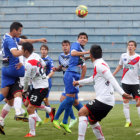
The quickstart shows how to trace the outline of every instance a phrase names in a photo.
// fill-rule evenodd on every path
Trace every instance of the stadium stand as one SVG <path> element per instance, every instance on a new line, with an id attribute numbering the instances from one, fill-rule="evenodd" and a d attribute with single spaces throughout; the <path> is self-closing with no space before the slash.
<path id="1" fill-rule="evenodd" d="M 91 44 L 100 44 L 102 47 L 104 52 L 103 56 L 110 66 L 113 72 L 118 63 L 121 53 L 126 52 L 126 43 L 130 40 L 134 40 L 140 45 L 139 35 L 140 29 L 140 20 L 139 16 L 140 12 L 140 0 L 119 0 L 115 1 L 109 0 L 95 0 L 97 1 L 89 0 L 4 0 L 0 0 L 0 37 L 2 38 L 4 33 L 8 32 L 10 24 L 14 21 L 20 21 L 24 26 L 23 34 L 30 38 L 38 38 L 43 37 L 47 38 L 50 51 L 49 55 L 54 61 L 55 66 L 59 65 L 58 64 L 58 57 L 61 52 L 61 43 L 64 39 L 68 39 L 72 42 L 76 41 L 76 38 L 79 32 L 86 32 L 89 36 L 89 41 L 87 45 L 86 50 L 90 48 Z M 64 90 L 63 83 L 62 73 L 56 72 L 53 80 L 53 84 L 52 91 L 60 91 Z M 81 4 L 86 5 L 89 12 L 86 18 L 80 18 L 76 16 L 75 11 L 76 7 Z M 92 67 L 91 63 L 87 60 L 87 66 L 88 68 L 87 73 L 87 77 L 92 74 Z M 93 89 L 92 84 L 81 88 L 81 90 L 91 91 Z M 35 51 L 38 52 L 41 45 L 40 43 L 35 44 Z M 121 71 L 117 75 L 117 80 L 120 81 L 121 77 Z M 139 46 L 136 52 L 140 52 Z"/>

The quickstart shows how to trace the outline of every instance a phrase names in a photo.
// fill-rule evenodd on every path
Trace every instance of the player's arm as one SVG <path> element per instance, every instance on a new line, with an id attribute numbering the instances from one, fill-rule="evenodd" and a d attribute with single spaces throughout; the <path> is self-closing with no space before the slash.
<path id="1" fill-rule="evenodd" d="M 18 57 L 22 55 L 23 54 L 22 50 L 17 50 L 17 48 L 14 48 L 10 50 L 10 51 L 14 57 Z"/>
<path id="2" fill-rule="evenodd" d="M 132 99 L 133 97 L 128 94 L 126 94 L 122 88 L 120 86 L 112 74 L 109 68 L 106 68 L 106 67 L 102 65 L 103 66 L 98 66 L 97 68 L 97 72 L 99 72 L 105 79 L 111 83 L 114 88 L 119 94 L 128 99 Z"/>
<path id="3" fill-rule="evenodd" d="M 23 92 L 26 92 L 28 89 L 28 84 L 31 78 L 31 66 L 28 62 L 25 66 L 25 72 L 24 81 L 24 85 Z"/>
<path id="4" fill-rule="evenodd" d="M 59 72 L 62 71 L 62 66 L 60 64 L 58 67 L 54 67 L 52 68 L 54 72 L 57 71 Z"/>
<path id="5" fill-rule="evenodd" d="M 26 43 L 24 42 L 35 43 L 39 42 L 43 43 L 47 43 L 47 40 L 45 38 L 42 38 L 38 39 L 20 39 L 20 40 L 19 44 Z"/>
<path id="6" fill-rule="evenodd" d="M 93 76 L 91 76 L 91 77 L 77 81 L 73 81 L 73 85 L 75 86 L 80 85 L 85 85 L 91 83 L 93 83 Z"/>
<path id="7" fill-rule="evenodd" d="M 88 57 L 84 57 L 85 61 L 91 58 L 89 57 L 91 56 L 86 56 Z"/>
<path id="8" fill-rule="evenodd" d="M 122 59 L 123 61 L 122 54 L 120 58 L 119 64 L 113 73 L 113 77 L 114 76 L 122 69 L 123 65 L 123 63 Z"/>
<path id="9" fill-rule="evenodd" d="M 89 51 L 81 52 L 74 50 L 71 51 L 71 56 L 82 56 L 86 54 L 89 54 Z"/>
<path id="10" fill-rule="evenodd" d="M 85 62 L 82 66 L 82 70 L 80 80 L 84 79 L 84 78 L 86 74 L 87 68 L 85 64 Z"/>
<path id="11" fill-rule="evenodd" d="M 123 66 L 122 65 L 118 65 L 114 72 L 113 71 L 113 76 L 114 76 L 121 70 Z"/>

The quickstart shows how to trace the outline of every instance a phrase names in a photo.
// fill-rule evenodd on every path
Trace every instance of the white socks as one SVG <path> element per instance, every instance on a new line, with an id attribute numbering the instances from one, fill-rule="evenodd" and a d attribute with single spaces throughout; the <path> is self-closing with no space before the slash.
<path id="1" fill-rule="evenodd" d="M 12 106 L 11 106 L 6 103 L 3 107 L 3 108 L 1 112 L 0 121 L 0 125 L 4 126 L 4 120 L 7 115 L 9 112 Z"/>
<path id="2" fill-rule="evenodd" d="M 29 115 L 29 124 L 30 132 L 29 133 L 33 135 L 35 135 L 35 131 L 36 121 L 36 114 L 33 114 Z"/>
<path id="3" fill-rule="evenodd" d="M 139 117 L 140 117 L 140 106 L 138 106 L 137 109 Z"/>
<path id="4" fill-rule="evenodd" d="M 78 131 L 79 129 L 78 134 L 78 140 L 85 140 L 85 135 L 88 123 L 87 118 L 86 116 L 80 116 L 79 119 L 79 124 Z"/>
<path id="5" fill-rule="evenodd" d="M 37 112 L 36 111 L 34 112 L 36 116 L 36 121 L 42 121 Z"/>
<path id="6" fill-rule="evenodd" d="M 126 120 L 126 122 L 131 122 L 130 117 L 129 104 L 130 103 L 123 103 L 123 110 Z"/>
<path id="7" fill-rule="evenodd" d="M 24 114 L 25 112 L 25 111 L 21 106 L 21 114 Z"/>
<path id="8" fill-rule="evenodd" d="M 14 100 L 14 102 L 15 114 L 18 115 L 22 114 L 21 111 L 22 102 L 22 98 L 18 97 L 17 96 Z"/>
<path id="9" fill-rule="evenodd" d="M 39 106 L 37 109 L 39 109 L 43 111 L 46 111 L 49 115 L 51 111 L 51 107 L 48 107 L 44 105 Z"/>
<path id="10" fill-rule="evenodd" d="M 12 106 L 11 106 L 6 103 L 3 107 L 1 114 L 1 117 L 4 119 L 9 112 Z"/>
<path id="11" fill-rule="evenodd" d="M 92 125 L 91 125 L 93 132 L 95 135 L 97 139 L 98 140 L 105 140 L 104 135 L 103 135 L 101 127 L 99 123 L 97 122 L 96 124 Z"/>

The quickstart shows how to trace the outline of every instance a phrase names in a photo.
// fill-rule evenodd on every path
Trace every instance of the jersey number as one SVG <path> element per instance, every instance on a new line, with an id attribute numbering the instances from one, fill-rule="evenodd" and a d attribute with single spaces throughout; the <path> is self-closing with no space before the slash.
<path id="1" fill-rule="evenodd" d="M 37 96 L 33 95 L 31 95 L 30 101 L 36 102 L 37 100 Z"/>

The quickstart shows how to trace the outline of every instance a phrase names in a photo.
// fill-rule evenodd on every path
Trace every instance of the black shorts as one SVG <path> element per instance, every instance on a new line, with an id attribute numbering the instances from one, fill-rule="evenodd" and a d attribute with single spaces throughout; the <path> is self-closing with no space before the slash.
<path id="1" fill-rule="evenodd" d="M 22 86 L 20 84 L 19 80 L 18 80 L 15 82 L 16 83 L 8 86 L 10 88 L 8 94 L 6 98 L 8 100 L 10 100 L 14 98 L 14 94 L 16 94 L 18 92 L 22 92 Z"/>
<path id="2" fill-rule="evenodd" d="M 27 98 L 28 99 L 30 104 L 36 106 L 40 106 L 43 100 L 46 96 L 48 93 L 48 88 L 41 88 L 37 89 L 32 89 L 32 90 Z"/>
<path id="3" fill-rule="evenodd" d="M 108 105 L 101 102 L 95 99 L 95 100 L 90 101 L 89 103 L 84 106 L 88 109 L 89 113 L 89 117 L 88 115 L 89 121 L 95 121 L 93 122 L 100 121 L 105 117 L 106 117 L 106 116 L 110 111 L 113 107 L 113 106 Z"/>
<path id="4" fill-rule="evenodd" d="M 128 94 L 132 95 L 134 99 L 135 98 L 140 97 L 140 95 L 139 91 L 140 93 L 139 88 L 139 84 L 134 85 L 130 85 L 122 83 L 122 87 L 124 91 Z"/>

